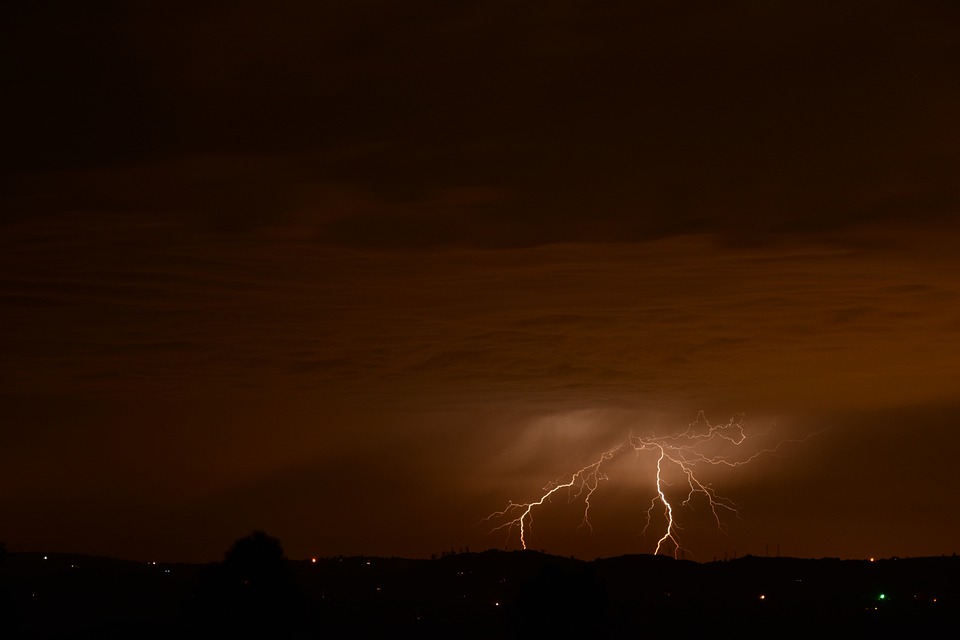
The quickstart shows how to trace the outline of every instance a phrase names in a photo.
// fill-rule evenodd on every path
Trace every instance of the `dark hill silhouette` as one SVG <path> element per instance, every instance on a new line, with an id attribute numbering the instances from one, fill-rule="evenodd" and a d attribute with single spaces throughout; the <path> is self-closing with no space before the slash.
<path id="1" fill-rule="evenodd" d="M 584 561 L 527 551 L 452 554 L 435 560 L 366 557 L 320 558 L 316 562 L 285 560 L 278 540 L 257 532 L 235 542 L 221 562 L 204 565 L 142 563 L 75 555 L 8 552 L 0 568 L 3 619 L 0 638 L 115 637 L 159 638 L 164 637 L 379 637 L 399 635 L 470 638 L 530 637 L 531 633 L 553 637 L 621 637 L 626 634 L 668 632 L 674 637 L 700 636 L 706 632 L 736 633 L 740 637 L 766 637 L 836 629 L 858 634 L 907 632 L 913 637 L 952 624 L 960 613 L 960 559 L 944 557 L 868 561 L 751 557 L 703 564 L 657 556 L 635 555 Z"/>

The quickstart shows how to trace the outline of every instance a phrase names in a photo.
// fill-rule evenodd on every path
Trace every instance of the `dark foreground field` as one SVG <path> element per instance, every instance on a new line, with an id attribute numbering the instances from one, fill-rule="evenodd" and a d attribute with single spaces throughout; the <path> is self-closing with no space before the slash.
<path id="1" fill-rule="evenodd" d="M 650 556 L 625 556 L 588 562 L 531 552 L 459 553 L 432 560 L 360 557 L 292 561 L 276 557 L 260 557 L 255 552 L 208 565 L 136 563 L 89 556 L 8 552 L 0 562 L 0 638 L 316 637 L 577 637 L 582 638 L 640 636 L 663 632 L 677 638 L 714 633 L 764 637 L 840 631 L 916 634 L 955 627 L 960 620 L 960 561 L 956 556 L 868 561 L 751 557 L 703 564 Z"/>

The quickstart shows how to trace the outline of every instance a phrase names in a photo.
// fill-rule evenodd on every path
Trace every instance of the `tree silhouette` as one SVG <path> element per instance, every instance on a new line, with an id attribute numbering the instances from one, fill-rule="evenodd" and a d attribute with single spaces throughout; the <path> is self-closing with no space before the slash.
<path id="1" fill-rule="evenodd" d="M 245 537 L 238 539 L 225 554 L 224 568 L 228 576 L 246 588 L 258 591 L 271 591 L 282 581 L 286 568 L 284 554 L 280 540 L 258 530 Z"/>
<path id="2" fill-rule="evenodd" d="M 246 637 L 291 637 L 303 624 L 304 599 L 287 564 L 280 541 L 262 531 L 254 531 L 249 535 L 235 541 L 225 555 L 223 562 L 212 566 L 203 579 L 194 602 L 194 616 L 197 623 L 215 636 Z"/>

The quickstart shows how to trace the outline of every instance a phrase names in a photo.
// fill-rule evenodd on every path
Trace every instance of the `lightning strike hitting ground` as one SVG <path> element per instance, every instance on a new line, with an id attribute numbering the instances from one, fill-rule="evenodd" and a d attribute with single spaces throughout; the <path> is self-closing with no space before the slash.
<path id="1" fill-rule="evenodd" d="M 507 529 L 508 544 L 513 531 L 517 528 L 522 549 L 527 549 L 527 536 L 532 526 L 534 510 L 550 501 L 554 495 L 567 490 L 568 502 L 583 500 L 583 517 L 580 525 L 592 529 L 590 518 L 591 499 L 602 481 L 610 479 L 603 471 L 604 464 L 625 453 L 635 452 L 638 457 L 645 451 L 656 457 L 656 471 L 652 478 L 655 492 L 646 513 L 645 535 L 651 526 L 653 513 L 660 507 L 665 525 L 657 540 L 654 555 L 671 550 L 675 558 L 684 550 L 679 537 L 675 508 L 689 506 L 694 498 L 700 497 L 705 500 L 718 527 L 722 531 L 721 511 L 737 515 L 736 504 L 717 494 L 711 485 L 698 479 L 696 471 L 704 466 L 721 467 L 736 467 L 744 465 L 762 455 L 774 452 L 787 442 L 801 442 L 812 436 L 797 440 L 785 440 L 765 449 L 744 452 L 743 446 L 748 440 L 743 424 L 743 415 L 735 415 L 728 423 L 711 425 L 700 411 L 696 420 L 681 433 L 667 436 L 640 436 L 632 433 L 624 440 L 604 452 L 594 461 L 560 480 L 548 484 L 539 499 L 525 503 L 510 502 L 505 509 L 490 514 L 485 521 L 501 522 L 492 531 Z M 684 483 L 685 499 L 669 498 L 664 487 L 670 485 L 665 476 L 669 470 L 678 472 Z M 715 453 L 726 449 L 729 453 Z"/>

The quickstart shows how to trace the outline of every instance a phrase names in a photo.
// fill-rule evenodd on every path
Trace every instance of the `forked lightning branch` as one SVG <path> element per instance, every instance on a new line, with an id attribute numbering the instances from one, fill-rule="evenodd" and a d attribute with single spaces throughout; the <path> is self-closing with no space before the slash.
<path id="1" fill-rule="evenodd" d="M 678 533 L 680 512 L 698 500 L 706 504 L 718 528 L 723 529 L 723 515 L 736 516 L 737 510 L 734 502 L 718 494 L 703 477 L 705 467 L 739 467 L 776 450 L 786 443 L 807 440 L 783 440 L 768 448 L 752 448 L 741 415 L 736 415 L 724 424 L 710 424 L 701 410 L 696 420 L 682 432 L 667 436 L 643 436 L 632 433 L 616 445 L 600 454 L 593 462 L 547 485 L 537 499 L 522 503 L 510 502 L 503 510 L 492 513 L 484 520 L 497 523 L 493 530 L 507 530 L 507 544 L 518 534 L 521 547 L 526 550 L 535 512 L 556 497 L 564 496 L 568 502 L 582 502 L 583 513 L 581 525 L 592 529 L 590 517 L 591 502 L 602 483 L 609 480 L 605 470 L 613 460 L 629 453 L 649 457 L 655 461 L 650 482 L 653 492 L 646 514 L 645 535 L 658 522 L 654 554 L 670 553 L 677 558 L 684 549 Z M 682 478 L 682 490 L 668 492 L 668 476 Z"/>

